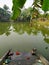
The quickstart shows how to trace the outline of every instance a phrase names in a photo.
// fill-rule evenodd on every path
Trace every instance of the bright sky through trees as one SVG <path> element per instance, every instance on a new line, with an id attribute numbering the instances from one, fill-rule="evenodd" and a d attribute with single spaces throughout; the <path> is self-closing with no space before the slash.
<path id="1" fill-rule="evenodd" d="M 12 0 L 0 0 L 0 7 L 3 7 L 5 3 L 7 6 L 9 6 L 10 10 L 12 9 Z M 33 2 L 33 0 L 27 0 L 25 4 L 25 8 L 27 8 L 31 6 Z"/>

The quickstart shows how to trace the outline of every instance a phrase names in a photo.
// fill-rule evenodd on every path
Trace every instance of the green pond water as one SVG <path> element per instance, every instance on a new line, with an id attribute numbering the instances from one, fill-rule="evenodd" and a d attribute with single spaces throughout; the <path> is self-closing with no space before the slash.
<path id="1" fill-rule="evenodd" d="M 21 51 L 25 51 L 29 52 L 33 49 L 31 48 L 37 48 L 38 53 L 42 54 L 45 58 L 49 60 L 49 26 L 45 25 L 42 26 L 42 25 L 35 23 L 34 22 L 31 26 L 29 22 L 25 22 L 21 23 L 23 22 L 17 23 L 19 22 L 15 23 L 11 22 L 13 23 L 10 22 L 10 23 L 5 22 L 1 23 L 0 21 L 0 59 L 4 54 L 5 52 L 11 48 L 12 48 L 13 51 L 17 51 L 17 50 Z"/>

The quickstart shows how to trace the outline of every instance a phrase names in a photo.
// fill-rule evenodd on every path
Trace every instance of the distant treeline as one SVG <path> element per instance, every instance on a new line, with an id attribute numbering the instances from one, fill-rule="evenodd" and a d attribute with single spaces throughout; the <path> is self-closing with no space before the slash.
<path id="1" fill-rule="evenodd" d="M 5 22 L 8 21 L 6 22 L 10 21 L 11 13 L 11 12 L 7 10 L 9 9 L 8 6 L 4 5 L 4 7 L 2 8 L 0 8 L 0 22 Z"/>
<path id="2" fill-rule="evenodd" d="M 20 14 L 14 21 L 17 22 L 15 21 L 22 22 L 26 22 L 30 21 L 28 22 L 36 20 L 37 22 L 37 20 L 41 20 L 46 21 L 44 20 L 49 20 L 49 14 L 48 13 L 44 14 L 46 13 L 42 14 L 40 14 L 40 12 L 36 9 L 34 7 L 34 9 L 31 7 L 30 7 L 27 9 L 22 10 Z M 11 16 L 14 14 L 9 11 L 9 7 L 6 5 L 4 5 L 3 8 L 0 8 L 0 22 L 8 22 L 12 21 L 12 20 Z"/>

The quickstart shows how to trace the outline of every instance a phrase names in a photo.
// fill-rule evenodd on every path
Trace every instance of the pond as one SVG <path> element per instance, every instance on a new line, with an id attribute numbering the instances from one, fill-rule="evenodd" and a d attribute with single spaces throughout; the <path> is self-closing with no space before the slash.
<path id="1" fill-rule="evenodd" d="M 31 48 L 37 48 L 38 53 L 42 54 L 43 56 L 49 60 L 49 26 L 45 25 L 42 26 L 42 25 L 35 23 L 32 24 L 32 25 L 28 22 L 23 22 L 17 23 L 19 22 L 15 23 L 17 22 L 13 23 L 15 22 L 9 22 L 11 23 L 7 22 L 9 23 L 5 22 L 1 23 L 0 21 L 0 57 L 4 55 L 4 54 L 8 49 L 12 48 L 13 51 L 19 50 L 20 51 L 28 51 L 26 52 L 30 51 L 29 52 L 33 49 Z"/>

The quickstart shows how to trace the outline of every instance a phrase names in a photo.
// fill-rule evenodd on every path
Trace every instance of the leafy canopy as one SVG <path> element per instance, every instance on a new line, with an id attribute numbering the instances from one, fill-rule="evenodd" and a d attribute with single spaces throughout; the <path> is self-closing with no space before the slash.
<path id="1" fill-rule="evenodd" d="M 12 6 L 13 14 L 12 19 L 14 19 L 14 20 L 20 15 L 21 11 L 21 9 L 24 5 L 26 1 L 27 0 L 12 0 L 13 2 L 13 8 Z M 35 7 L 37 2 L 38 3 L 40 1 L 41 3 L 39 4 L 43 6 L 41 8 L 45 11 L 49 11 L 49 0 L 39 0 L 34 0 L 35 4 L 34 2 Z"/>
<path id="2" fill-rule="evenodd" d="M 49 0 L 43 0 L 42 10 L 43 9 L 45 11 L 49 11 Z"/>
<path id="3" fill-rule="evenodd" d="M 13 9 L 12 7 L 13 13 L 13 17 L 11 18 L 15 19 L 19 16 L 21 12 L 21 8 L 22 8 L 26 0 L 13 0 Z"/>

